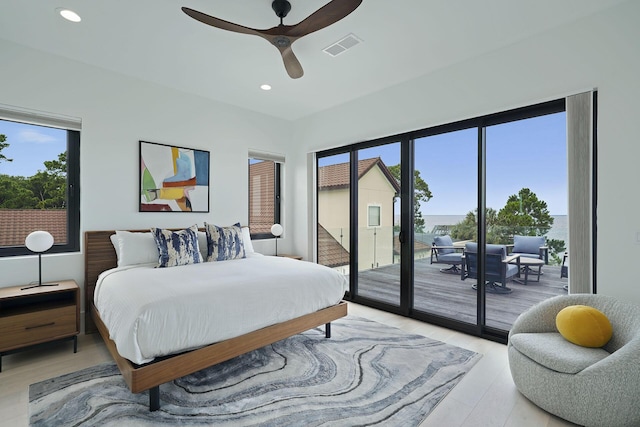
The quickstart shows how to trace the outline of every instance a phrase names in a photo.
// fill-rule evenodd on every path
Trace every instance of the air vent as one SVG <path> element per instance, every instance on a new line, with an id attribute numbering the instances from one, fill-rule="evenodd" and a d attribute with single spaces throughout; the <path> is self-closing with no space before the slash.
<path id="1" fill-rule="evenodd" d="M 322 50 L 326 53 L 334 57 L 342 53 L 363 41 L 353 34 L 349 34 L 337 42 Z"/>

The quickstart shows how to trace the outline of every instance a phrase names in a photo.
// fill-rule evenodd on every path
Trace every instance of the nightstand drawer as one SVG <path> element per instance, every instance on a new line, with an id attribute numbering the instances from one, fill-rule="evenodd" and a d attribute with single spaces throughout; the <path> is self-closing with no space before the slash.
<path id="1" fill-rule="evenodd" d="M 68 336 L 77 333 L 76 328 L 76 305 L 67 305 L 38 311 L 12 315 L 0 318 L 0 351 L 5 351 L 24 346 L 52 340 L 58 337 Z"/>

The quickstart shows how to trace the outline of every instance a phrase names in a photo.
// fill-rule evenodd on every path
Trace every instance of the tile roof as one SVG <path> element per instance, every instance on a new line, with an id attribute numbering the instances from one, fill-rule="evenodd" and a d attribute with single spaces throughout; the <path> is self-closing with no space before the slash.
<path id="1" fill-rule="evenodd" d="M 67 237 L 67 211 L 63 209 L 49 210 L 45 210 L 33 209 L 29 210 L 23 209 L 0 209 L 0 246 L 23 246 L 26 236 L 33 231 L 40 230 L 45 230 L 52 234 L 54 238 L 54 243 L 66 243 Z"/>
<path id="2" fill-rule="evenodd" d="M 318 182 L 320 190 L 346 188 L 349 186 L 349 162 L 345 162 L 331 165 L 323 166 L 318 169 Z M 399 183 L 392 175 L 380 157 L 365 159 L 358 161 L 358 180 L 376 165 L 378 165 L 398 194 L 400 191 Z"/>
<path id="3" fill-rule="evenodd" d="M 333 237 L 322 225 L 318 224 L 318 263 L 330 267 L 336 267 L 350 264 L 349 263 L 349 252 L 336 240 Z"/>

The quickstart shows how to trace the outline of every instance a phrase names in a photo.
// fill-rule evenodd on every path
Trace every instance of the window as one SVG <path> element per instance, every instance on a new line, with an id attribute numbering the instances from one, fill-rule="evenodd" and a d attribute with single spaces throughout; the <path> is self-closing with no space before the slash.
<path id="1" fill-rule="evenodd" d="M 0 256 L 11 256 L 31 254 L 24 244 L 26 236 L 32 231 L 43 230 L 50 232 L 54 238 L 54 245 L 48 252 L 70 252 L 79 251 L 79 145 L 80 138 L 79 122 L 38 116 L 34 114 L 5 109 L 0 106 Z"/>
<path id="2" fill-rule="evenodd" d="M 249 184 L 249 227 L 252 238 L 272 238 L 271 229 L 272 225 L 281 221 L 281 164 L 284 159 L 283 157 L 264 154 L 260 153 L 249 152 L 249 175 L 248 180 Z"/>
<path id="3" fill-rule="evenodd" d="M 381 208 L 379 205 L 369 205 L 368 208 L 368 227 L 379 227 L 381 223 L 380 218 L 381 212 L 380 214 Z"/>
<path id="4" fill-rule="evenodd" d="M 496 340 L 506 342 L 508 332 L 517 316 L 533 304 L 566 291 L 567 278 L 561 278 L 561 259 L 569 239 L 567 224 L 574 224 L 574 213 L 568 221 L 567 201 L 573 187 L 580 187 L 580 212 L 585 214 L 580 234 L 588 235 L 595 211 L 589 195 L 595 185 L 595 164 L 592 152 L 594 142 L 582 141 L 576 143 L 582 161 L 573 163 L 567 145 L 569 113 L 565 113 L 565 99 L 558 99 L 543 103 L 331 149 L 317 153 L 317 262 L 349 273 L 349 300 Z M 438 236 L 449 235 L 454 246 L 464 249 L 466 243 L 512 245 L 516 235 L 544 236 L 549 256 L 536 290 L 512 279 L 505 290 L 492 287 L 486 263 L 478 269 L 487 280 L 480 286 L 474 278 L 461 283 L 461 251 L 454 247 L 448 260 L 432 257 L 431 249 Z M 598 109 L 593 106 L 597 98 L 588 94 L 576 102 L 585 113 L 578 115 L 585 128 L 578 133 L 595 136 L 595 122 L 590 123 L 582 116 Z M 586 278 L 580 283 L 589 283 L 594 276 L 587 262 L 595 252 L 595 242 L 588 241 L 579 248 L 584 253 Z M 490 294 L 514 289 L 512 300 L 517 302 L 499 310 L 493 305 L 502 296 Z M 567 172 L 572 166 L 593 175 L 583 175 L 581 185 L 568 186 Z M 452 300 L 451 286 L 461 289 Z M 466 293 L 473 285 L 482 292 Z"/>

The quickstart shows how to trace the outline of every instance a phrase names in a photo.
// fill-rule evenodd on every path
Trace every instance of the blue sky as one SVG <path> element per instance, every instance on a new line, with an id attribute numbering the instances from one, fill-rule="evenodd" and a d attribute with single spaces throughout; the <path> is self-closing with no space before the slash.
<path id="1" fill-rule="evenodd" d="M 567 165 L 566 142 L 566 117 L 564 112 L 493 126 L 487 128 L 487 206 L 498 210 L 505 206 L 508 196 L 518 193 L 521 188 L 528 188 L 547 203 L 550 215 L 567 215 Z M 475 209 L 477 202 L 477 133 L 476 128 L 418 139 L 415 146 L 416 168 L 429 186 L 433 198 L 421 206 L 423 215 L 463 215 Z M 387 166 L 398 164 L 400 157 L 400 143 L 362 150 L 358 154 L 360 159 L 380 156 Z M 327 160 L 331 163 L 347 162 L 348 156 L 333 156 Z"/>
<path id="2" fill-rule="evenodd" d="M 59 154 L 66 151 L 67 131 L 59 129 L 0 120 L 0 134 L 6 135 L 6 142 L 11 144 L 2 151 L 2 155 L 14 160 L 10 162 L 0 161 L 0 174 L 29 177 L 41 170 L 45 170 L 44 161 L 57 160 Z"/>

